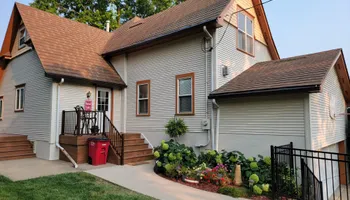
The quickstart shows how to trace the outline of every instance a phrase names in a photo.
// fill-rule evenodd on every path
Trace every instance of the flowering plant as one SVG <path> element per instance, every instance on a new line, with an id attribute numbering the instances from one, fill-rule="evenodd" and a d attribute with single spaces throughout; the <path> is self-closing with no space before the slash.
<path id="1" fill-rule="evenodd" d="M 209 183 L 212 183 L 217 185 L 224 186 L 230 183 L 230 180 L 227 175 L 228 171 L 226 166 L 222 164 L 220 164 L 218 165 L 212 169 L 208 169 L 203 172 L 203 180 Z"/>

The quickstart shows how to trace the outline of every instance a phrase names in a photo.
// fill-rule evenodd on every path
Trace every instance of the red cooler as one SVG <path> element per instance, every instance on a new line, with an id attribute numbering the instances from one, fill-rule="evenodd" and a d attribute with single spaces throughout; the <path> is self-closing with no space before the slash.
<path id="1" fill-rule="evenodd" d="M 88 140 L 89 150 L 89 156 L 88 163 L 96 166 L 97 165 L 101 165 L 106 164 L 107 161 L 108 151 L 110 143 L 109 139 L 101 138 L 91 138 Z"/>

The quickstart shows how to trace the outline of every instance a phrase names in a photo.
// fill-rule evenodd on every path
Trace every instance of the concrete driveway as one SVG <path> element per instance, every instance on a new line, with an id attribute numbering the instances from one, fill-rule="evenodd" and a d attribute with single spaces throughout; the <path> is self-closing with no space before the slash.
<path id="1" fill-rule="evenodd" d="M 183 185 L 163 178 L 157 175 L 153 171 L 153 161 L 149 164 L 134 166 L 127 165 L 121 166 L 116 166 L 99 169 L 90 170 L 86 171 L 86 172 L 99 177 L 108 181 L 119 185 L 134 191 L 159 199 L 164 200 L 228 200 L 232 200 L 236 199 L 228 196 L 222 195 L 215 193 L 208 192 Z"/>
<path id="2" fill-rule="evenodd" d="M 54 161 L 44 160 L 37 158 L 29 158 L 27 159 L 3 161 L 0 162 L 0 174 L 9 178 L 14 181 L 24 180 L 44 176 L 55 175 L 64 173 L 75 172 L 79 172 L 88 170 L 101 168 L 115 166 L 114 164 L 109 164 L 98 166 L 94 166 L 87 164 L 82 164 L 78 166 L 78 169 L 73 168 L 71 163 L 63 161 L 57 160 Z"/>

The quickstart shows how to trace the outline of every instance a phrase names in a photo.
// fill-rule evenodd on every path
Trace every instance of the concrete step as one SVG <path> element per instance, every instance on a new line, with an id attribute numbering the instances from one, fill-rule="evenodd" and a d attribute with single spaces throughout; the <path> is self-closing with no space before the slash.
<path id="1" fill-rule="evenodd" d="M 35 156 L 35 154 L 33 153 L 29 153 L 25 154 L 13 156 L 0 157 L 0 161 L 11 160 L 23 159 L 28 158 L 34 158 Z"/>
<path id="2" fill-rule="evenodd" d="M 124 156 L 127 157 L 137 157 L 141 156 L 148 155 L 152 154 L 152 149 L 143 149 L 139 150 L 128 150 L 124 152 Z"/>
<path id="3" fill-rule="evenodd" d="M 125 157 L 124 160 L 124 164 L 134 163 L 143 161 L 150 160 L 154 159 L 154 158 L 153 154 L 149 154 L 141 156 L 129 157 Z"/>

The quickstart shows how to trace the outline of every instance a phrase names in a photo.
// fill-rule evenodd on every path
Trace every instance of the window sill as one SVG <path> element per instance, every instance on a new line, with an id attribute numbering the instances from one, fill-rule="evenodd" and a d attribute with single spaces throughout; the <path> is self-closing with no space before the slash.
<path id="1" fill-rule="evenodd" d="M 16 110 L 13 112 L 24 112 L 24 110 Z"/>
<path id="2" fill-rule="evenodd" d="M 251 54 L 239 48 L 236 48 L 237 50 L 248 55 L 252 57 L 256 57 L 255 56 L 254 54 Z"/>
<path id="3" fill-rule="evenodd" d="M 152 115 L 148 114 L 136 114 L 136 117 L 150 117 Z"/>
<path id="4" fill-rule="evenodd" d="M 193 112 L 189 113 L 177 113 L 174 115 L 179 116 L 193 116 L 196 114 Z"/>

